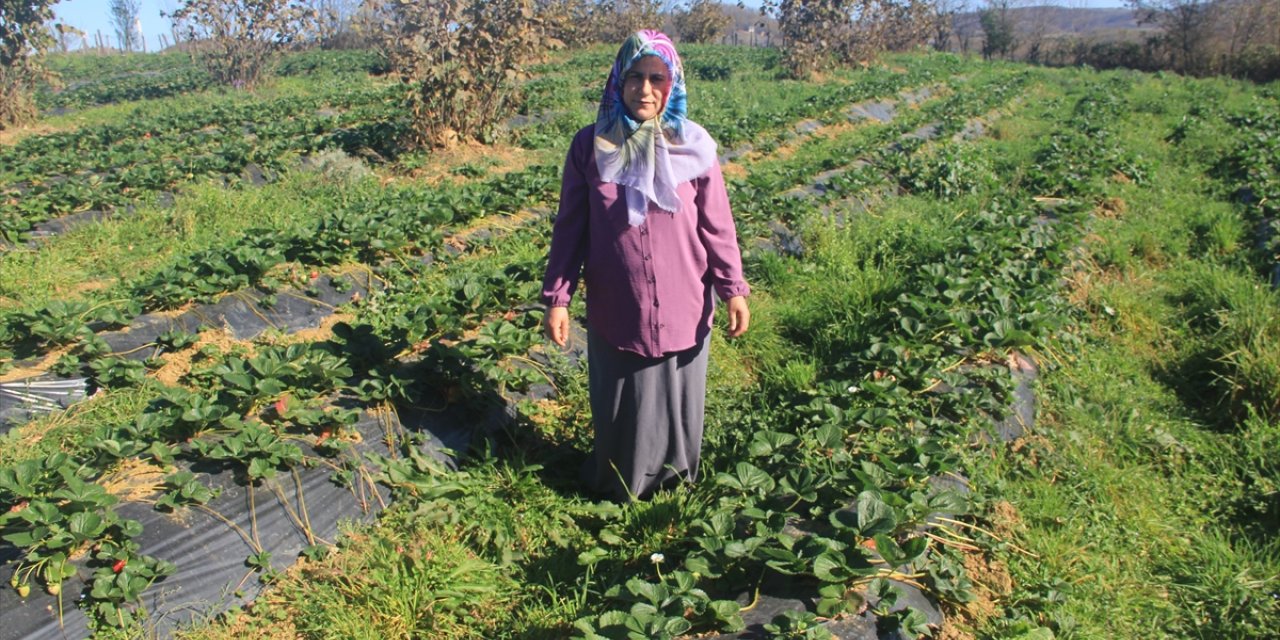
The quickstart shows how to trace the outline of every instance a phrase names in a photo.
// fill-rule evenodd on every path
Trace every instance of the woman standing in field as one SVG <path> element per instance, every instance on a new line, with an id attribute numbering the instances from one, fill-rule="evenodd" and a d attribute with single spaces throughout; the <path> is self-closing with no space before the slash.
<path id="1" fill-rule="evenodd" d="M 621 46 L 607 81 L 595 124 L 578 131 L 569 150 L 541 298 L 547 306 L 545 325 L 550 339 L 563 348 L 569 336 L 568 306 L 581 274 L 587 287 L 589 394 L 594 426 L 594 449 L 582 472 L 588 487 L 615 500 L 644 499 L 663 486 L 696 479 L 703 432 L 708 346 L 715 294 L 727 302 L 730 338 L 747 331 L 750 316 L 736 232 L 713 140 L 702 127 L 686 118 L 686 95 L 681 62 L 668 36 L 648 29 L 631 35 Z"/>

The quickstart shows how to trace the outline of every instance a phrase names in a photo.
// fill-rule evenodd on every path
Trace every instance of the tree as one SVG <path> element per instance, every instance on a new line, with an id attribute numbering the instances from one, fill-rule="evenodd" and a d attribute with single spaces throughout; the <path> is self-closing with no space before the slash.
<path id="1" fill-rule="evenodd" d="M 36 83 L 48 75 L 42 64 L 42 54 L 55 43 L 55 38 L 45 24 L 54 18 L 51 6 L 58 0 L 0 0 L 0 130 L 31 120 L 36 114 L 32 94 Z"/>
<path id="2" fill-rule="evenodd" d="M 140 0 L 110 0 L 109 7 L 110 22 L 115 29 L 121 49 L 125 51 L 133 51 L 135 47 L 141 49 L 141 34 L 138 28 L 140 9 Z"/>
<path id="3" fill-rule="evenodd" d="M 805 77 L 832 65 L 865 63 L 881 52 L 902 49 L 926 42 L 932 33 L 935 16 L 932 0 L 764 0 L 762 12 L 775 16 L 785 42 L 783 63 L 792 77 Z"/>
<path id="4" fill-rule="evenodd" d="M 673 21 L 680 39 L 684 42 L 697 43 L 712 42 L 717 41 L 733 21 L 724 10 L 720 2 L 713 0 L 692 0 L 687 8 L 674 10 Z"/>
<path id="5" fill-rule="evenodd" d="M 1015 23 L 1011 13 L 1010 0 L 989 0 L 988 5 L 980 11 L 979 20 L 984 36 L 984 41 L 982 51 L 984 58 L 989 59 L 997 54 L 1006 58 L 1016 45 Z"/>
<path id="6" fill-rule="evenodd" d="M 249 87 L 257 84 L 281 49 L 312 29 L 316 14 L 301 0 L 180 0 L 180 7 L 170 15 L 176 31 L 185 35 L 193 44 L 194 55 L 207 69 L 215 80 L 236 86 Z"/>
<path id="7" fill-rule="evenodd" d="M 957 32 L 956 17 L 968 10 L 968 0 L 936 0 L 933 4 L 935 16 L 934 21 L 934 32 L 932 36 L 932 42 L 934 49 L 941 51 L 950 51 L 952 38 Z"/>
<path id="8" fill-rule="evenodd" d="M 1172 68 L 1181 72 L 1195 74 L 1207 73 L 1211 58 L 1209 48 L 1215 20 L 1213 0 L 1128 0 L 1141 24 L 1156 24 L 1163 32 L 1158 42 L 1169 54 Z"/>
<path id="9" fill-rule="evenodd" d="M 662 23 L 661 14 L 663 6 L 662 0 L 597 0 L 594 12 L 593 24 L 597 41 L 615 44 L 620 43 L 631 34 L 642 29 L 659 29 Z"/>
<path id="10" fill-rule="evenodd" d="M 535 11 L 544 27 L 544 34 L 558 44 L 576 48 L 600 40 L 592 23 L 594 19 L 596 4 L 590 0 L 534 0 Z"/>
<path id="11" fill-rule="evenodd" d="M 379 45 L 406 86 L 415 124 L 410 145 L 432 147 L 447 147 L 462 139 L 489 140 L 499 123 L 513 112 L 518 102 L 518 83 L 526 76 L 524 66 L 538 60 L 547 44 L 532 0 L 438 0 L 428 3 L 399 0 L 367 0 L 370 8 L 362 27 Z"/>
<path id="12" fill-rule="evenodd" d="M 347 48 L 356 46 L 351 28 L 354 19 L 360 7 L 359 0 L 306 0 L 305 5 L 314 13 L 315 19 L 313 23 L 315 40 L 324 48 Z"/>

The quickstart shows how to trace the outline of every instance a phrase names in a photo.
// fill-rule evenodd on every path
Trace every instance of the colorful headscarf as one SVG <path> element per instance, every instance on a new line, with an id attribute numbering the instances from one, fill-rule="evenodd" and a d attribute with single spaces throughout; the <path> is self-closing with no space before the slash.
<path id="1" fill-rule="evenodd" d="M 660 209 L 673 213 L 679 210 L 680 201 L 676 191 L 677 185 L 703 175 L 716 160 L 716 144 L 702 127 L 687 119 L 687 97 L 681 61 L 671 40 L 660 31 L 644 30 L 632 34 L 621 46 L 606 84 L 595 126 L 595 158 L 601 179 L 624 187 L 631 226 L 643 224 L 650 201 Z M 671 87 L 661 114 L 649 121 L 639 122 L 632 119 L 622 99 L 623 80 L 627 71 L 646 54 L 656 56 L 664 62 L 671 78 Z"/>

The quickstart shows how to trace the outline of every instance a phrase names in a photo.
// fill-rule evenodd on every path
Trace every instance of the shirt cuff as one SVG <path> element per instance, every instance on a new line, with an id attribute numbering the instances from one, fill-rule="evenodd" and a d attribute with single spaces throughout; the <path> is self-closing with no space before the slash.
<path id="1" fill-rule="evenodd" d="M 542 301 L 548 308 L 565 307 L 569 307 L 571 298 L 568 296 L 543 296 Z"/>
<path id="2" fill-rule="evenodd" d="M 733 297 L 740 296 L 750 296 L 750 288 L 746 282 L 738 282 L 726 285 L 716 285 L 716 290 L 718 295 L 723 302 Z"/>

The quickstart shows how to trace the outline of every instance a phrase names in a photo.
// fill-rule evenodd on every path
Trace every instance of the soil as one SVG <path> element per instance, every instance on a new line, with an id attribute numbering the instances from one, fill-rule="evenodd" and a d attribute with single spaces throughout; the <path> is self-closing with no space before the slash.
<path id="1" fill-rule="evenodd" d="M 974 600 L 963 604 L 959 611 L 961 619 L 965 622 L 971 622 L 975 627 L 1002 614 L 1000 603 L 1012 593 L 1013 587 L 1012 578 L 1004 564 L 997 560 L 989 560 L 979 553 L 965 554 L 964 561 L 965 570 L 973 586 Z M 971 637 L 967 635 L 952 636 L 957 639 Z"/>
<path id="2" fill-rule="evenodd" d="M 506 231 L 514 230 L 526 226 L 542 215 L 538 211 L 522 210 L 513 214 L 481 218 L 474 221 L 466 227 L 461 229 L 445 238 L 444 242 L 460 250 L 465 250 L 469 239 L 475 234 L 481 231 L 495 229 Z"/>
<path id="3" fill-rule="evenodd" d="M 59 132 L 63 129 L 45 124 L 34 124 L 32 125 L 9 129 L 0 129 L 0 146 L 14 145 L 29 136 L 42 135 Z"/>
<path id="4" fill-rule="evenodd" d="M 749 174 L 744 165 L 731 162 L 726 164 L 722 165 L 722 174 L 727 178 L 741 178 L 745 179 Z"/>
<path id="5" fill-rule="evenodd" d="M 949 620 L 945 621 L 935 637 L 938 640 L 976 640 L 976 636 L 960 628 L 955 624 Z"/>
<path id="6" fill-rule="evenodd" d="M 322 342 L 333 338 L 333 327 L 340 323 L 345 322 L 349 323 L 355 321 L 355 315 L 350 313 L 335 313 L 325 318 L 318 327 L 304 329 L 289 333 L 271 341 L 273 344 L 288 345 L 304 343 Z"/>
<path id="7" fill-rule="evenodd" d="M 998 501 L 991 506 L 989 519 L 994 533 L 1002 539 L 1009 539 L 1018 535 L 1023 527 L 1020 515 L 1015 506 L 1006 501 Z"/>
<path id="8" fill-rule="evenodd" d="M 125 458 L 114 469 L 103 476 L 99 481 L 107 493 L 119 497 L 122 501 L 137 502 L 146 502 L 159 493 L 163 487 L 167 470 L 151 461 L 137 458 Z"/>
<path id="9" fill-rule="evenodd" d="M 178 386 L 181 379 L 191 371 L 193 358 L 207 345 L 213 345 L 226 352 L 238 346 L 251 354 L 254 350 L 252 343 L 238 340 L 232 337 L 230 333 L 223 329 L 212 329 L 199 334 L 195 343 L 183 350 L 161 355 L 164 363 L 153 375 L 155 379 L 163 384 L 171 386 Z"/>
<path id="10" fill-rule="evenodd" d="M 18 367 L 0 374 L 0 383 L 15 382 L 47 373 L 57 362 L 60 358 L 72 350 L 75 345 L 67 345 L 53 350 L 45 355 L 39 362 L 28 367 Z"/>
<path id="11" fill-rule="evenodd" d="M 104 280 L 91 280 L 74 284 L 65 288 L 55 289 L 56 298 L 63 300 L 75 300 L 80 298 L 84 294 L 105 289 L 116 284 L 116 279 L 108 279 Z"/>
<path id="12" fill-rule="evenodd" d="M 524 169 L 538 160 L 534 152 L 520 147 L 508 145 L 487 145 L 476 142 L 460 142 L 448 148 L 431 151 L 431 165 L 413 171 L 410 177 L 434 185 L 443 183 L 464 184 L 473 180 L 482 180 Z M 479 177 L 471 178 L 454 174 L 453 170 L 464 165 L 469 165 L 481 168 L 482 172 Z"/>
<path id="13" fill-rule="evenodd" d="M 1118 197 L 1109 197 L 1102 200 L 1093 211 L 1094 215 L 1103 218 L 1112 219 L 1121 217 L 1127 210 L 1127 205 L 1126 201 Z"/>

